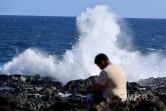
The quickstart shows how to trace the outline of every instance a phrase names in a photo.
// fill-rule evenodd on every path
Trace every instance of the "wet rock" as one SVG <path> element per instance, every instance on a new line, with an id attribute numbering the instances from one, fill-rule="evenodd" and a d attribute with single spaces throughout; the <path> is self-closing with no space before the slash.
<path id="1" fill-rule="evenodd" d="M 11 90 L 0 90 L 0 111 L 37 111 L 70 110 L 76 110 L 77 106 L 80 105 L 82 99 L 84 95 L 81 92 L 91 88 L 95 82 L 97 78 L 97 76 L 92 76 L 84 80 L 83 79 L 70 81 L 64 86 L 58 81 L 55 79 L 48 77 L 41 77 L 38 75 L 32 76 L 20 75 L 16 74 L 14 75 L 9 75 L 11 76 L 4 75 L 0 75 L 0 87 L 9 87 L 13 89 Z M 115 98 L 112 100 L 106 102 L 108 103 L 103 103 L 103 102 L 96 105 L 92 108 L 92 110 L 115 111 L 139 111 L 139 110 L 143 111 L 145 110 L 154 111 L 156 110 L 163 111 L 165 110 L 166 100 L 166 87 L 165 83 L 166 78 L 151 78 L 143 80 L 142 80 L 138 82 L 139 83 L 133 82 L 127 83 L 127 92 L 128 94 L 127 101 L 123 103 L 121 101 L 119 98 Z"/>
<path id="2" fill-rule="evenodd" d="M 53 92 L 54 91 L 50 88 L 44 88 L 39 91 L 38 92 L 39 94 L 44 95 L 51 95 Z"/>
<path id="3" fill-rule="evenodd" d="M 84 79 L 70 81 L 65 85 L 64 90 L 69 92 L 70 93 L 76 94 L 77 93 L 82 93 L 80 92 L 85 91 L 91 88 L 95 82 L 98 76 L 92 76 L 87 79 L 83 80 Z"/>
<path id="4" fill-rule="evenodd" d="M 140 89 L 141 87 L 138 83 L 134 82 L 129 83 L 128 81 L 127 83 L 127 90 L 131 92 L 130 93 L 138 92 L 142 91 Z"/>
<path id="5" fill-rule="evenodd" d="M 3 97 L 0 96 L 0 104 L 1 106 L 6 105 L 8 105 L 8 101 L 7 98 Z"/>
<path id="6" fill-rule="evenodd" d="M 161 87 L 162 85 L 162 87 L 165 86 L 166 86 L 166 77 L 159 77 L 157 78 L 151 77 L 149 78 L 140 80 L 137 82 L 141 85 L 148 86 L 157 86 Z"/>
<path id="7" fill-rule="evenodd" d="M 57 111 L 55 110 L 59 111 L 70 110 L 74 110 L 74 109 L 71 104 L 72 103 L 62 102 L 56 102 L 56 103 L 47 109 L 44 110 L 51 111 Z"/>

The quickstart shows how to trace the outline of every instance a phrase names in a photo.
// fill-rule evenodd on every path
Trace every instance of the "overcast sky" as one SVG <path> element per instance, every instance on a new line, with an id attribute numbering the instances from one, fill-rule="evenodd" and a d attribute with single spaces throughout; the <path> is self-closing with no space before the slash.
<path id="1" fill-rule="evenodd" d="M 166 0 L 0 0 L 0 15 L 29 15 L 48 16 L 77 16 L 88 7 L 93 7 L 100 4 L 109 6 L 112 11 L 122 18 L 166 18 Z"/>

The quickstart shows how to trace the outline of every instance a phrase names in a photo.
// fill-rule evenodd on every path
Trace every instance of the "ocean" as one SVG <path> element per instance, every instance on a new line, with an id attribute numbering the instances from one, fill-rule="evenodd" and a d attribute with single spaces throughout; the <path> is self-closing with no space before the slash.
<path id="1" fill-rule="evenodd" d="M 94 63 L 95 56 L 99 53 L 103 53 L 107 54 L 111 61 L 115 64 L 121 65 L 125 72 L 129 81 L 136 81 L 140 79 L 151 77 L 164 77 L 166 73 L 166 19 L 157 19 L 135 18 L 120 18 L 113 13 L 104 6 L 97 6 L 93 8 L 88 8 L 77 17 L 68 17 L 46 16 L 10 16 L 0 15 L 0 74 L 17 74 L 34 75 L 38 74 L 42 76 L 48 76 L 53 77 L 65 84 L 70 80 L 87 78 L 93 75 L 98 75 L 100 71 L 98 67 Z"/>

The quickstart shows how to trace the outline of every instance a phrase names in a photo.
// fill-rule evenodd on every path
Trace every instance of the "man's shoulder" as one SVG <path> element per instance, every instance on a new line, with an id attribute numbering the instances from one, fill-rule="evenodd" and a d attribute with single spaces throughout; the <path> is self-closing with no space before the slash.
<path id="1" fill-rule="evenodd" d="M 108 65 L 105 69 L 107 69 L 117 67 L 121 68 L 121 66 L 117 64 L 110 64 L 112 65 Z"/>
<path id="2" fill-rule="evenodd" d="M 108 73 L 109 72 L 113 70 L 122 70 L 121 66 L 116 64 L 110 64 L 112 65 L 108 65 L 105 69 L 102 70 Z"/>

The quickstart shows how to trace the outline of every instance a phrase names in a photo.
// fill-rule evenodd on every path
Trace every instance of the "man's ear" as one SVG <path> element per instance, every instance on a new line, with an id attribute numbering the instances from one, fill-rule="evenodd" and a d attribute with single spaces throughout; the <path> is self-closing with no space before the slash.
<path id="1" fill-rule="evenodd" d="M 104 65 L 106 63 L 103 61 L 101 61 L 101 64 Z"/>

